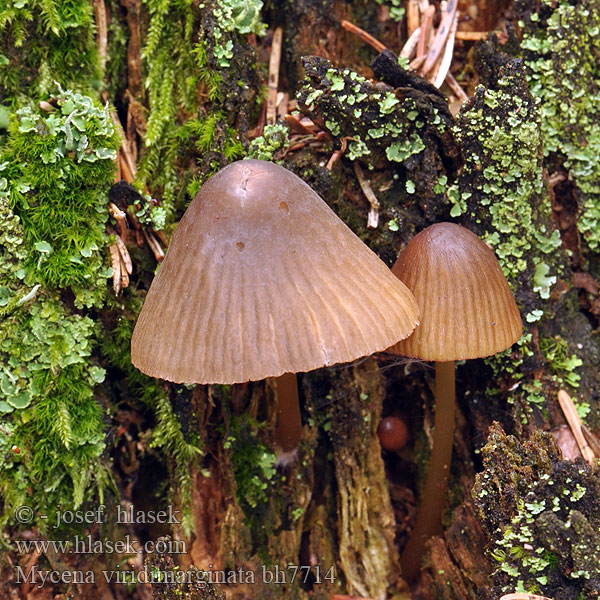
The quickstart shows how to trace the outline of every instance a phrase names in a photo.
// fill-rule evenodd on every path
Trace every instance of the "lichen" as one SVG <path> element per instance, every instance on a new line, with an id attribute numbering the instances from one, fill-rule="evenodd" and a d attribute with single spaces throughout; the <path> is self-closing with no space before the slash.
<path id="1" fill-rule="evenodd" d="M 450 123 L 432 106 L 411 93 L 396 93 L 387 86 L 377 87 L 355 71 L 333 67 L 329 61 L 316 57 L 309 57 L 304 60 L 306 76 L 303 88 L 298 92 L 298 100 L 305 111 L 323 121 L 325 128 L 336 138 L 343 136 L 347 139 L 346 155 L 351 161 L 361 158 L 372 167 L 384 158 L 393 163 L 399 163 L 411 171 L 416 161 L 408 161 L 413 156 L 424 157 L 425 144 L 422 137 L 431 129 L 441 136 Z"/>
<path id="2" fill-rule="evenodd" d="M 515 4 L 515 11 L 523 36 L 521 44 L 527 79 L 532 95 L 540 101 L 541 124 L 545 162 L 551 174 L 565 168 L 569 178 L 577 187 L 581 212 L 578 222 L 579 231 L 591 250 L 597 251 L 600 247 L 600 166 L 597 159 L 600 151 L 600 69 L 598 65 L 598 54 L 600 50 L 600 14 L 593 0 L 581 0 L 574 2 L 543 0 L 534 10 L 527 0 L 518 0 Z"/>
<path id="3" fill-rule="evenodd" d="M 103 306 L 108 289 L 105 278 L 111 273 L 106 266 L 106 193 L 113 177 L 116 138 L 107 110 L 98 106 L 91 98 L 69 91 L 62 91 L 51 100 L 57 108 L 46 114 L 26 106 L 15 113 L 2 156 L 0 187 L 0 253 L 3 257 L 0 272 L 0 402 L 3 435 L 2 444 L 18 450 L 3 453 L 8 457 L 0 474 L 0 484 L 4 501 L 2 522 L 6 522 L 17 505 L 30 505 L 36 514 L 51 515 L 60 505 L 78 507 L 90 493 L 103 494 L 110 482 L 109 469 L 101 453 L 105 451 L 103 409 L 96 396 L 97 387 L 105 380 L 105 371 L 93 354 L 99 327 L 86 313 L 86 308 Z M 69 290 L 79 310 L 75 311 L 67 305 Z M 44 521 L 37 523 L 43 530 Z"/>
<path id="4" fill-rule="evenodd" d="M 600 523 L 596 507 L 600 497 L 600 479 L 583 460 L 562 461 L 549 435 L 537 432 L 531 440 L 521 443 L 512 436 L 507 436 L 497 423 L 491 428 L 487 444 L 482 451 L 485 470 L 476 477 L 473 495 L 477 515 L 491 541 L 490 556 L 496 563 L 493 592 L 499 594 L 517 590 L 553 597 L 560 591 L 560 598 L 597 598 L 600 587 L 599 549 L 600 545 Z"/>
<path id="5" fill-rule="evenodd" d="M 488 87 L 480 86 L 459 115 L 456 133 L 463 150 L 464 166 L 456 184 L 448 189 L 449 200 L 453 205 L 453 216 L 457 217 L 464 213 L 478 224 L 484 240 L 492 247 L 509 282 L 515 287 L 529 287 L 546 299 L 549 287 L 555 280 L 548 277 L 549 271 L 558 272 L 558 261 L 554 256 L 561 243 L 559 230 L 551 230 L 550 208 L 542 179 L 542 158 L 539 151 L 542 143 L 539 107 L 528 91 L 520 61 L 507 61 L 495 82 Z"/>
<path id="6" fill-rule="evenodd" d="M 254 139 L 250 144 L 248 151 L 247 158 L 251 158 L 269 161 L 275 161 L 289 148 L 289 131 L 286 125 L 281 124 L 265 125 L 262 135 Z"/>

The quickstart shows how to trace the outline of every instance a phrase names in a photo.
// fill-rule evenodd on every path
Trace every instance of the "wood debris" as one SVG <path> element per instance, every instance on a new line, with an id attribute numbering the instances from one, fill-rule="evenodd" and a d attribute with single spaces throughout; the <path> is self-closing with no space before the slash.
<path id="1" fill-rule="evenodd" d="M 375 38 L 365 31 L 348 21 L 344 20 L 340 23 L 344 29 L 356 35 L 380 53 L 384 51 L 387 47 Z"/>
<path id="2" fill-rule="evenodd" d="M 446 45 L 446 41 L 450 32 L 457 13 L 457 0 L 449 0 L 446 4 L 445 8 L 443 12 L 442 20 L 427 54 L 427 59 L 422 69 L 422 74 L 426 75 L 431 72 L 443 51 Z"/>
<path id="3" fill-rule="evenodd" d="M 566 391 L 561 389 L 558 393 L 558 400 L 567 422 L 579 447 L 582 457 L 591 465 L 596 457 L 582 430 L 582 423 L 572 399 Z"/>
<path id="4" fill-rule="evenodd" d="M 353 163 L 354 171 L 361 188 L 370 205 L 367 222 L 367 227 L 373 229 L 377 228 L 379 220 L 379 212 L 380 204 L 371 187 L 369 182 L 365 177 L 361 167 L 356 159 Z"/>
<path id="5" fill-rule="evenodd" d="M 271 50 L 269 63 L 268 86 L 268 90 L 266 116 L 266 124 L 274 124 L 277 119 L 277 102 L 280 61 L 281 57 L 282 39 L 283 31 L 281 27 L 277 27 L 274 32 L 271 45 Z"/>

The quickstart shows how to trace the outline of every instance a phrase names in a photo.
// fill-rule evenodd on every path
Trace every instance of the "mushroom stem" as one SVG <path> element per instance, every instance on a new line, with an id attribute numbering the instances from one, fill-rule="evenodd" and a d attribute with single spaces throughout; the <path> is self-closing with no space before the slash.
<path id="1" fill-rule="evenodd" d="M 428 474 L 413 532 L 401 556 L 402 576 L 408 582 L 414 581 L 419 573 L 426 542 L 431 537 L 441 532 L 441 515 L 445 504 L 450 468 L 454 434 L 455 404 L 455 372 L 454 362 L 436 362 L 436 374 L 435 391 L 436 401 L 433 445 Z"/>
<path id="2" fill-rule="evenodd" d="M 278 400 L 277 423 L 275 433 L 275 445 L 285 452 L 293 452 L 297 447 L 302 435 L 302 429 L 298 396 L 297 379 L 295 373 L 285 373 L 275 379 Z"/>

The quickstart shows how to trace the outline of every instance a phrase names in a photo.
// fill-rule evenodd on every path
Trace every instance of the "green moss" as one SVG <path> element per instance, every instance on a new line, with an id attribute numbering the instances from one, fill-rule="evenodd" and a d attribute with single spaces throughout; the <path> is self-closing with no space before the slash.
<path id="1" fill-rule="evenodd" d="M 259 85 L 254 74 L 254 49 L 242 38 L 250 32 L 259 33 L 263 30 L 259 19 L 262 3 L 257 1 L 249 3 L 209 0 L 201 5 L 199 12 L 192 3 L 183 0 L 147 0 L 151 20 L 142 54 L 149 109 L 146 133 L 144 137 L 145 148 L 139 165 L 138 184 L 149 186 L 153 194 L 161 200 L 168 223 L 174 219 L 175 205 L 184 206 L 187 201 L 184 194 L 194 195 L 203 181 L 226 164 L 244 155 L 245 108 L 252 103 Z"/>
<path id="2" fill-rule="evenodd" d="M 246 415 L 232 417 L 223 447 L 229 450 L 236 483 L 236 493 L 238 501 L 248 519 L 252 522 L 252 516 L 258 507 L 263 510 L 266 508 L 273 484 L 277 477 L 276 464 L 277 459 L 276 454 L 258 441 L 256 435 L 259 428 L 259 424 Z"/>
<path id="3" fill-rule="evenodd" d="M 52 513 L 59 505 L 79 507 L 94 480 L 101 494 L 109 482 L 108 470 L 101 457 L 104 447 L 104 427 L 102 409 L 94 396 L 94 388 L 104 380 L 105 372 L 91 356 L 97 328 L 89 317 L 71 315 L 59 300 L 44 294 L 29 305 L 15 310 L 0 323 L 0 362 L 3 366 L 0 376 L 0 410 L 3 414 L 3 427 L 8 426 L 12 432 L 8 441 L 21 449 L 3 467 L 0 477 L 0 484 L 5 502 L 3 520 L 9 519 L 16 505 L 25 504 L 44 514 Z M 43 482 L 43 489 L 39 488 L 38 482 Z"/>
<path id="4" fill-rule="evenodd" d="M 119 143 L 107 108 L 99 108 L 90 97 L 70 91 L 61 91 L 55 99 L 59 109 L 49 113 L 27 107 L 18 110 L 10 128 L 10 133 L 4 156 L 5 192 L 12 208 L 21 220 L 26 246 L 31 250 L 24 262 L 25 282 L 38 283 L 51 288 L 72 288 L 77 306 L 102 304 L 107 279 L 112 273 L 106 262 L 104 251 L 108 241 L 104 226 L 108 218 L 106 194 L 114 173 L 114 161 Z"/>
<path id="5" fill-rule="evenodd" d="M 103 408 L 96 395 L 97 386 L 104 381 L 105 371 L 92 355 L 99 328 L 84 311 L 72 312 L 60 298 L 69 287 L 79 308 L 103 305 L 107 294 L 105 254 L 106 191 L 113 179 L 116 138 L 107 110 L 96 105 L 91 98 L 69 91 L 61 92 L 53 101 L 59 108 L 48 115 L 26 107 L 16 112 L 2 157 L 0 185 L 0 254 L 2 258 L 0 269 L 0 399 L 3 436 L 0 444 L 18 447 L 19 451 L 2 454 L 9 457 L 0 473 L 0 486 L 4 500 L 2 522 L 11 519 L 15 506 L 30 505 L 35 514 L 49 515 L 48 520 L 36 524 L 43 530 L 58 506 L 78 508 L 90 496 L 104 493 L 110 484 L 109 468 L 103 457 L 105 432 Z"/>
<path id="6" fill-rule="evenodd" d="M 47 95 L 53 91 L 56 80 L 64 86 L 88 90 L 100 84 L 100 75 L 97 58 L 93 4 L 86 0 L 17 0 L 0 4 L 0 97 L 5 104 L 14 105 L 26 95 L 35 98 Z"/>

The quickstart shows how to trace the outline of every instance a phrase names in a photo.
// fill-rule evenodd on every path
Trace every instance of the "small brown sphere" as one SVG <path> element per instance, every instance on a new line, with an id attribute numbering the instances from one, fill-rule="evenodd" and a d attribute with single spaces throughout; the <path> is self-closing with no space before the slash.
<path id="1" fill-rule="evenodd" d="M 381 420 L 377 431 L 381 446 L 386 450 L 394 452 L 402 449 L 407 444 L 409 437 L 407 426 L 403 420 L 394 416 L 390 416 Z"/>

